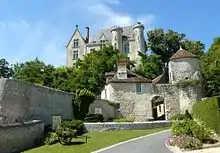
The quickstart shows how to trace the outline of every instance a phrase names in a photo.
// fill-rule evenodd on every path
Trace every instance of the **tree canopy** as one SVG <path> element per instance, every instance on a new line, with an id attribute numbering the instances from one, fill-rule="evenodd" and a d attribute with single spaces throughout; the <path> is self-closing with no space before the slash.
<path id="1" fill-rule="evenodd" d="M 144 76 L 152 79 L 158 76 L 163 73 L 169 74 L 167 72 L 163 72 L 168 69 L 166 68 L 170 57 L 182 47 L 184 49 L 200 57 L 204 55 L 205 46 L 201 41 L 197 41 L 188 39 L 185 34 L 176 32 L 170 29 L 167 31 L 162 30 L 164 29 L 155 29 L 153 30 L 147 32 L 148 41 L 147 39 L 146 50 L 152 52 L 148 55 L 142 54 L 140 54 L 141 58 L 141 63 L 139 67 L 136 69 L 137 73 Z"/>
<path id="2" fill-rule="evenodd" d="M 204 55 L 202 58 L 201 63 L 202 72 L 204 76 L 204 87 L 205 95 L 207 96 L 211 96 L 220 95 L 220 37 L 218 37 L 214 39 L 213 43 L 206 53 Z"/>
<path id="3" fill-rule="evenodd" d="M 185 34 L 176 32 L 170 29 L 167 32 L 162 29 L 153 29 L 155 30 L 148 31 L 147 35 L 148 39 L 147 48 L 154 53 L 159 56 L 164 66 L 166 66 L 168 63 L 169 58 L 176 52 L 180 49 L 180 46 L 188 51 L 192 53 L 200 56 L 203 55 L 205 49 L 205 45 L 202 42 L 198 41 L 193 41 L 188 39 Z"/>
<path id="4" fill-rule="evenodd" d="M 13 70 L 8 61 L 7 60 L 2 58 L 1 60 L 0 58 L 0 78 L 3 77 L 4 78 L 8 78 L 12 76 L 13 74 Z"/>

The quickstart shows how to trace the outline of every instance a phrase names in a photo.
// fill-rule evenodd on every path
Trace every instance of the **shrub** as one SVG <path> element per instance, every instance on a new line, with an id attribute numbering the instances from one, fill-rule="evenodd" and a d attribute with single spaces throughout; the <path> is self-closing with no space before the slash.
<path id="1" fill-rule="evenodd" d="M 111 122 L 115 119 L 113 117 L 109 117 L 107 120 L 109 122 Z"/>
<path id="2" fill-rule="evenodd" d="M 77 137 L 77 130 L 73 130 L 73 129 L 66 127 L 62 127 L 62 126 L 58 128 L 57 127 L 56 133 L 59 141 L 62 145 L 66 145 L 71 143 L 72 139 Z"/>
<path id="3" fill-rule="evenodd" d="M 219 104 L 219 97 L 210 97 L 212 98 L 207 98 L 207 99 L 196 103 L 196 104 L 193 105 L 193 117 L 204 123 L 205 125 L 213 130 L 218 134 L 220 134 L 220 121 Z"/>
<path id="4" fill-rule="evenodd" d="M 192 119 L 192 116 L 188 111 L 187 109 L 184 114 L 178 114 L 174 115 L 169 119 L 172 120 L 179 120 Z"/>
<path id="5" fill-rule="evenodd" d="M 44 140 L 45 144 L 50 145 L 57 143 L 59 140 L 57 134 L 54 132 L 50 132 L 46 134 L 45 141 Z"/>
<path id="6" fill-rule="evenodd" d="M 172 146 L 176 146 L 182 149 L 190 148 L 191 149 L 198 149 L 202 148 L 202 142 L 199 140 L 191 136 L 184 135 L 180 135 L 178 136 L 173 136 L 170 138 L 168 143 Z"/>
<path id="7" fill-rule="evenodd" d="M 134 118 L 121 118 L 117 119 L 112 120 L 115 122 L 134 122 Z"/>
<path id="8" fill-rule="evenodd" d="M 84 132 L 84 125 L 83 121 L 79 120 L 71 120 L 69 121 L 63 121 L 61 124 L 62 127 L 70 128 L 70 129 L 78 131 L 77 132 L 77 134 L 78 136 L 83 134 Z"/>
<path id="9" fill-rule="evenodd" d="M 207 142 L 206 141 L 211 139 L 212 135 L 211 131 L 207 129 L 202 125 L 197 124 L 194 120 L 182 120 L 184 121 L 177 122 L 172 125 L 172 132 L 173 134 L 178 136 L 181 135 L 186 135 L 194 137 L 203 142 Z"/>
<path id="10" fill-rule="evenodd" d="M 104 118 L 102 114 L 87 114 L 84 120 L 86 122 L 103 122 L 104 120 Z"/>
<path id="11" fill-rule="evenodd" d="M 193 120 L 184 120 L 182 121 L 173 123 L 172 128 L 172 133 L 175 135 L 184 135 L 193 136 L 192 131 L 192 126 L 194 122 Z"/>

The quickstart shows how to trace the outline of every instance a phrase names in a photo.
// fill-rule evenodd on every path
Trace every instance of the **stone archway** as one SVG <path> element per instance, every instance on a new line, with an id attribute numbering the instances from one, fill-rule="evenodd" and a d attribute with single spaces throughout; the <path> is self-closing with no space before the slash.
<path id="1" fill-rule="evenodd" d="M 152 116 L 154 119 L 155 120 L 163 120 L 167 119 L 165 117 L 165 111 L 164 98 L 160 96 L 154 96 L 151 101 L 152 109 Z"/>

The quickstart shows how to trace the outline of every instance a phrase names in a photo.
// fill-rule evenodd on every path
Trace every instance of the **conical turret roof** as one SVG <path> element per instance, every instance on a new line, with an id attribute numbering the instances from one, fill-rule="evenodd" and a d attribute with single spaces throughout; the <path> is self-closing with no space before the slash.
<path id="1" fill-rule="evenodd" d="M 185 50 L 180 47 L 180 48 L 169 60 L 175 59 L 188 58 L 198 58 L 198 56 L 191 53 Z"/>

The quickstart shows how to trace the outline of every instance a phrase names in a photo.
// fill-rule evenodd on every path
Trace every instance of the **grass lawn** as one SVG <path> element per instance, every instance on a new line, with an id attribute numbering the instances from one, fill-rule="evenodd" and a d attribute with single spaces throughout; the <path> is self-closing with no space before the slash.
<path id="1" fill-rule="evenodd" d="M 141 130 L 132 130 L 118 131 L 98 132 L 91 132 L 87 133 L 88 138 L 89 136 L 87 144 L 83 143 L 84 144 L 76 144 L 67 146 L 63 146 L 59 144 L 44 146 L 32 149 L 24 152 L 25 153 L 74 153 L 91 153 L 91 152 L 108 146 L 127 140 L 141 136 L 146 135 L 164 130 L 170 129 L 168 128 L 155 128 L 157 129 Z M 85 142 L 85 139 L 77 139 L 74 141 L 81 142 Z"/>

